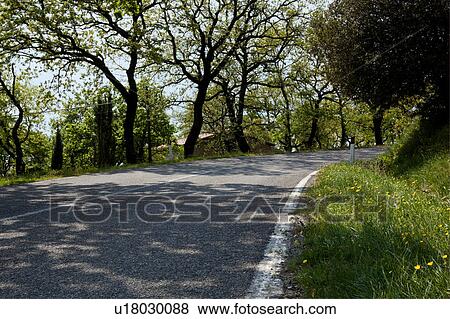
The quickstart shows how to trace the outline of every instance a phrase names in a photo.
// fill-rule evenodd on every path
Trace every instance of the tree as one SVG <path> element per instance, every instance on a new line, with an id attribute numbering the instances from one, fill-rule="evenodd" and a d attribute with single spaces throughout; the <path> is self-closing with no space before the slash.
<path id="1" fill-rule="evenodd" d="M 113 134 L 113 106 L 111 94 L 109 91 L 104 98 L 100 95 L 98 98 L 98 102 L 95 108 L 96 135 L 97 139 L 97 167 L 104 167 L 113 166 L 115 163 L 115 140 Z"/>
<path id="2" fill-rule="evenodd" d="M 19 131 L 24 120 L 24 109 L 16 93 L 16 76 L 14 68 L 14 65 L 11 65 L 11 82 L 12 82 L 10 86 L 7 85 L 6 80 L 0 70 L 0 86 L 1 92 L 3 92 L 7 95 L 9 99 L 12 104 L 16 109 L 17 113 L 17 117 L 12 128 L 11 133 L 12 141 L 13 139 L 14 149 L 6 141 L 6 144 L 0 140 L 0 143 L 5 150 L 15 159 L 15 167 L 17 175 L 22 175 L 25 171 L 25 165 L 23 157 L 24 157 L 22 145 L 22 141 L 19 135 Z"/>
<path id="3" fill-rule="evenodd" d="M 207 1 L 169 1 L 162 5 L 165 35 L 170 54 L 165 58 L 166 62 L 176 67 L 181 71 L 182 75 L 196 86 L 196 95 L 193 105 L 193 122 L 184 146 L 184 156 L 188 157 L 193 155 L 195 146 L 203 125 L 203 106 L 206 100 L 208 89 L 213 81 L 227 64 L 239 45 L 244 39 L 250 28 L 257 28 L 260 24 L 250 26 L 250 21 L 262 13 L 258 4 L 258 0 L 239 0 Z"/>
<path id="4" fill-rule="evenodd" d="M 124 118 L 120 116 L 127 107 L 120 95 L 113 87 L 99 87 L 95 86 L 91 88 L 85 88 L 74 95 L 64 104 L 57 122 L 60 126 L 64 144 L 65 165 L 75 168 L 79 167 L 84 168 L 95 166 L 109 166 L 124 163 L 126 154 L 125 143 L 123 139 L 123 124 Z M 139 104 L 137 111 L 134 132 L 138 161 L 144 161 L 149 159 L 149 145 L 154 148 L 167 143 L 171 138 L 175 130 L 166 111 L 169 105 L 169 101 L 163 94 L 161 90 L 151 85 L 148 80 L 144 79 L 138 83 Z M 150 149 L 150 157 L 155 154 L 154 150 Z M 149 140 L 148 127 L 150 123 L 150 144 Z"/>
<path id="5" fill-rule="evenodd" d="M 24 150 L 24 144 L 29 141 L 30 136 L 34 134 L 33 130 L 43 120 L 43 112 L 47 111 L 52 100 L 52 96 L 46 90 L 41 87 L 29 85 L 29 76 L 25 70 L 16 75 L 16 68 L 13 62 L 13 57 L 6 58 L 3 56 L 0 67 L 0 147 L 7 158 L 5 163 L 10 163 L 14 160 L 14 166 L 17 176 L 25 173 L 26 167 L 26 163 L 31 161 L 27 157 L 31 154 L 26 154 Z"/>
<path id="6" fill-rule="evenodd" d="M 156 49 L 152 46 L 153 42 L 150 40 L 152 21 L 151 12 L 159 3 L 155 0 L 148 1 L 140 0 L 126 1 L 106 0 L 88 0 L 84 1 L 68 0 L 59 1 L 53 0 L 27 1 L 5 0 L 2 4 L 0 18 L 2 30 L 8 30 L 0 38 L 3 47 L 11 51 L 19 52 L 22 56 L 43 61 L 49 64 L 59 63 L 60 68 L 65 69 L 81 63 L 101 73 L 118 91 L 127 105 L 124 126 L 124 136 L 127 162 L 136 163 L 136 156 L 133 133 L 138 101 L 136 76 L 141 62 L 156 59 Z M 124 70 L 126 74 L 116 74 L 118 70 Z M 123 75 L 126 80 L 121 80 Z"/>
<path id="7" fill-rule="evenodd" d="M 272 90 L 271 94 L 282 95 L 277 100 L 276 104 L 281 105 L 280 110 L 279 117 L 275 120 L 280 123 L 282 128 L 282 138 L 278 137 L 278 141 L 283 147 L 286 152 L 292 152 L 292 149 L 298 147 L 298 145 L 293 145 L 292 123 L 291 118 L 292 112 L 293 110 L 291 89 L 293 85 L 292 68 L 293 63 L 290 62 L 293 57 L 292 52 L 293 47 L 290 47 L 290 50 L 284 55 L 283 59 L 277 61 L 268 67 L 266 65 L 266 70 L 268 74 L 266 80 L 263 82 L 257 82 L 258 85 L 272 89 L 276 89 L 278 92 Z"/>
<path id="8" fill-rule="evenodd" d="M 283 66 L 278 66 L 277 70 L 276 81 L 279 86 L 283 98 L 284 104 L 284 124 L 285 128 L 283 144 L 285 151 L 291 153 L 293 146 L 292 141 L 293 137 L 292 135 L 291 120 L 291 116 L 292 108 L 289 96 L 287 86 L 288 88 L 290 78 L 284 74 Z"/>
<path id="9" fill-rule="evenodd" d="M 51 168 L 54 170 L 61 170 L 63 166 L 63 146 L 61 134 L 59 127 L 56 132 L 55 140 L 54 145 L 51 164 Z"/>
<path id="10" fill-rule="evenodd" d="M 233 56 L 233 60 L 226 67 L 215 81 L 221 86 L 225 97 L 229 117 L 232 127 L 232 131 L 240 150 L 245 153 L 250 151 L 250 147 L 245 137 L 243 127 L 243 120 L 246 104 L 247 93 L 251 86 L 262 83 L 264 69 L 284 58 L 283 54 L 286 48 L 294 43 L 300 33 L 301 25 L 299 21 L 301 17 L 299 7 L 301 2 L 286 0 L 273 3 L 267 2 L 258 4 L 260 8 L 260 14 L 250 21 L 246 35 L 242 39 Z"/>
<path id="11" fill-rule="evenodd" d="M 348 101 L 345 97 L 343 97 L 341 93 L 337 90 L 335 90 L 336 96 L 336 102 L 338 105 L 338 112 L 340 125 L 341 133 L 340 143 L 340 147 L 343 148 L 345 147 L 348 141 L 347 126 L 344 111 L 345 106 Z"/>
<path id="12" fill-rule="evenodd" d="M 64 141 L 64 158 L 66 162 L 64 164 L 72 168 L 87 168 L 97 165 L 97 143 L 95 113 L 95 107 L 98 94 L 97 90 L 85 89 L 80 92 L 64 103 L 60 115 L 55 124 L 55 129 L 61 127 L 61 134 Z M 114 133 L 115 140 L 118 134 Z M 114 158 L 117 158 L 117 154 L 115 154 Z"/>
<path id="13" fill-rule="evenodd" d="M 224 89 L 218 85 L 212 85 L 209 91 L 207 100 L 204 105 L 204 122 L 202 132 L 206 134 L 211 134 L 210 138 L 202 144 L 202 152 L 197 152 L 200 154 L 204 153 L 213 154 L 226 154 L 237 150 L 237 144 L 233 132 L 233 126 L 228 115 L 230 104 L 229 95 L 223 93 Z M 190 126 L 193 116 L 193 108 L 189 107 L 184 111 L 182 118 L 182 132 L 189 132 Z M 234 102 L 231 102 L 231 108 L 234 107 Z M 222 82 L 226 86 L 226 81 Z"/>
<path id="14" fill-rule="evenodd" d="M 309 111 L 311 115 L 311 127 L 309 135 L 305 142 L 306 147 L 311 149 L 316 141 L 320 145 L 321 143 L 318 137 L 319 135 L 319 123 L 321 112 L 321 105 L 324 100 L 334 101 L 335 89 L 331 86 L 324 73 L 324 67 L 322 57 L 315 54 L 311 48 L 306 48 L 307 54 L 303 57 L 298 59 L 299 61 L 293 66 L 293 76 L 295 82 L 296 82 L 302 98 L 309 106 Z"/>
<path id="15" fill-rule="evenodd" d="M 434 97 L 421 107 L 424 114 L 448 114 L 449 83 L 448 78 L 448 16 L 449 6 L 448 1 L 409 0 L 405 1 L 379 0 L 339 0 L 332 3 L 327 10 L 316 15 L 312 24 L 318 40 L 318 45 L 326 58 L 328 75 L 333 85 L 339 87 L 346 96 L 363 101 L 369 105 L 373 114 L 373 122 L 376 144 L 383 144 L 382 127 L 383 115 L 386 110 L 408 96 L 425 95 L 432 89 Z"/>
<path id="16" fill-rule="evenodd" d="M 138 147 L 138 157 L 143 161 L 145 160 L 149 163 L 153 162 L 154 152 L 153 148 L 158 146 L 171 144 L 175 130 L 174 126 L 170 123 L 170 119 L 166 112 L 169 106 L 169 101 L 161 89 L 152 84 L 149 79 L 144 78 L 138 83 L 139 101 L 139 106 L 137 116 L 135 133 Z M 145 158 L 145 145 L 147 150 L 146 159 Z"/>

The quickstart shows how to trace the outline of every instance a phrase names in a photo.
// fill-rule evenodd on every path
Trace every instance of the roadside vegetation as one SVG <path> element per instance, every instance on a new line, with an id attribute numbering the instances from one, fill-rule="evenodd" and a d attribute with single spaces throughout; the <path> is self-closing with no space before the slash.
<path id="1" fill-rule="evenodd" d="M 384 0 L 347 0 L 328 2 L 283 0 L 270 2 L 261 0 L 215 1 L 176 0 L 172 1 L 105 1 L 41 0 L 21 5 L 15 0 L 4 0 L 0 5 L 0 175 L 3 184 L 59 176 L 101 171 L 110 168 L 157 163 L 166 160 L 170 144 L 181 158 L 220 156 L 237 153 L 294 152 L 346 148 L 353 136 L 359 148 L 393 143 L 418 115 L 435 115 L 448 109 L 448 3 L 441 1 L 414 0 L 397 3 Z"/>
<path id="2" fill-rule="evenodd" d="M 349 204 L 330 205 L 331 216 L 318 214 L 305 231 L 305 251 L 290 264 L 309 297 L 448 297 L 449 167 L 448 152 L 449 86 L 448 51 L 449 1 L 411 0 L 398 1 L 380 0 L 293 1 L 235 0 L 211 1 L 183 0 L 162 1 L 144 0 L 31 0 L 27 1 L 1 0 L 0 5 L 0 186 L 52 178 L 161 164 L 174 157 L 172 162 L 263 153 L 313 151 L 323 149 L 347 149 L 354 137 L 357 148 L 394 144 L 389 153 L 375 161 L 335 165 L 324 168 L 310 194 L 316 197 L 358 195 L 355 212 Z M 388 200 L 388 207 L 379 212 L 366 213 Z"/>
<path id="3" fill-rule="evenodd" d="M 309 191 L 309 195 L 318 199 L 330 196 L 341 196 L 341 203 L 328 205 L 327 214 L 317 210 L 304 230 L 304 244 L 299 255 L 291 259 L 289 267 L 307 297 L 316 298 L 449 298 L 450 274 L 448 261 L 449 255 L 450 193 L 449 125 L 437 129 L 426 123 L 416 123 L 406 135 L 385 154 L 375 160 L 358 162 L 354 165 L 342 164 L 328 166 L 320 172 L 314 185 Z"/>

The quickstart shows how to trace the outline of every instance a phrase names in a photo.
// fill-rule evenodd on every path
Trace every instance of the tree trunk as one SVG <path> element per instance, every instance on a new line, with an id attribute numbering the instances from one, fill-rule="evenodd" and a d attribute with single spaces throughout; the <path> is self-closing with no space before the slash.
<path id="1" fill-rule="evenodd" d="M 137 157 L 135 149 L 134 140 L 134 125 L 136 116 L 138 100 L 137 93 L 135 92 L 130 92 L 130 93 L 126 100 L 127 108 L 126 115 L 124 123 L 124 138 L 126 154 L 126 159 L 128 164 L 133 164 L 137 163 Z"/>
<path id="2" fill-rule="evenodd" d="M 137 163 L 137 159 L 135 147 L 134 142 L 134 126 L 136 115 L 138 103 L 137 82 L 136 84 L 135 74 L 137 65 L 138 57 L 137 49 L 135 47 L 131 53 L 130 58 L 130 62 L 129 67 L 126 72 L 129 85 L 129 89 L 126 98 L 127 109 L 124 124 L 124 138 L 125 142 L 126 156 L 127 163 L 132 164 Z M 133 23 L 136 23 L 138 18 L 137 16 L 133 16 Z"/>
<path id="3" fill-rule="evenodd" d="M 147 136 L 148 154 L 148 161 L 149 163 L 153 162 L 152 153 L 152 143 L 151 124 L 151 119 L 150 106 L 147 105 L 146 110 L 146 124 Z"/>
<path id="4" fill-rule="evenodd" d="M 13 78 L 11 90 L 10 88 L 9 90 L 0 73 L 0 85 L 3 89 L 7 95 L 18 111 L 18 117 L 13 127 L 12 132 L 12 137 L 14 145 L 15 156 L 15 161 L 16 165 L 15 169 L 17 175 L 21 175 L 25 173 L 25 164 L 23 160 L 23 155 L 22 142 L 19 136 L 19 130 L 24 118 L 24 111 L 22 107 L 15 94 L 16 76 L 14 72 L 14 64 L 12 67 L 12 76 Z"/>
<path id="5" fill-rule="evenodd" d="M 339 108 L 340 124 L 341 128 L 341 132 L 340 147 L 343 148 L 346 146 L 347 140 L 348 139 L 346 130 L 345 119 L 343 113 L 343 105 L 341 104 L 340 103 Z"/>
<path id="6" fill-rule="evenodd" d="M 250 151 L 250 147 L 247 141 L 245 136 L 241 125 L 240 125 L 236 127 L 234 131 L 234 135 L 239 148 L 241 152 L 245 153 L 249 153 Z"/>
<path id="7" fill-rule="evenodd" d="M 198 90 L 196 98 L 193 105 L 194 109 L 194 116 L 192 125 L 184 146 L 184 157 L 187 158 L 194 154 L 195 147 L 203 125 L 203 106 L 205 102 L 208 88 L 210 82 L 203 82 L 198 85 Z"/>
<path id="8" fill-rule="evenodd" d="M 115 165 L 114 152 L 113 131 L 112 127 L 113 115 L 113 111 L 112 98 L 109 93 L 106 99 L 102 99 L 102 97 L 99 97 L 97 106 L 95 110 L 96 133 L 97 137 L 97 146 L 98 150 L 97 157 L 97 167 L 106 167 Z"/>
<path id="9" fill-rule="evenodd" d="M 306 143 L 308 148 L 312 148 L 314 141 L 316 138 L 318 131 L 318 123 L 319 117 L 318 119 L 318 114 L 320 103 L 320 101 L 319 101 L 314 104 L 314 112 L 312 121 L 311 125 L 311 129 L 309 137 Z"/>
<path id="10" fill-rule="evenodd" d="M 61 134 L 59 128 L 57 128 L 55 139 L 51 163 L 51 168 L 54 170 L 61 170 L 63 166 L 63 147 Z"/>
<path id="11" fill-rule="evenodd" d="M 285 103 L 285 128 L 284 141 L 284 145 L 285 151 L 291 153 L 292 151 L 292 138 L 290 112 L 289 98 L 288 97 L 285 86 L 283 83 L 281 86 L 282 97 L 283 96 Z"/>
<path id="12" fill-rule="evenodd" d="M 19 136 L 19 129 L 23 121 L 24 113 L 23 109 L 19 103 L 15 103 L 18 111 L 19 112 L 18 117 L 16 121 L 12 130 L 12 137 L 15 148 L 15 165 L 16 175 L 21 175 L 25 173 L 25 164 L 23 160 L 23 154 L 22 143 Z"/>
<path id="13" fill-rule="evenodd" d="M 292 137 L 291 126 L 290 121 L 291 123 L 290 116 L 290 110 L 286 110 L 286 123 L 285 142 L 285 150 L 286 152 L 291 153 L 292 151 Z"/>
<path id="14" fill-rule="evenodd" d="M 312 120 L 311 129 L 309 137 L 307 141 L 307 146 L 308 148 L 312 148 L 313 144 L 317 134 L 318 128 L 318 119 L 315 115 Z"/>
<path id="15" fill-rule="evenodd" d="M 237 117 L 235 111 L 234 106 L 234 102 L 229 93 L 226 86 L 223 86 L 226 101 L 227 111 L 228 116 L 230 120 L 232 126 L 233 134 L 235 140 L 241 152 L 246 153 L 250 152 L 250 147 L 245 137 L 242 126 L 242 118 Z"/>
<path id="16" fill-rule="evenodd" d="M 145 139 L 146 133 L 144 130 L 143 134 L 144 132 L 142 139 L 139 139 L 139 142 L 135 143 L 137 144 L 136 151 L 137 149 L 137 162 L 142 162 L 144 161 L 145 149 Z"/>
<path id="17" fill-rule="evenodd" d="M 373 128 L 375 139 L 376 146 L 377 145 L 383 145 L 382 131 L 383 111 L 381 108 L 377 108 L 375 112 L 373 114 L 373 119 L 372 117 L 373 123 Z"/>
<path id="18" fill-rule="evenodd" d="M 12 137 L 15 148 L 15 167 L 16 175 L 21 175 L 25 173 L 25 164 L 23 160 L 23 153 L 22 144 L 19 137 L 18 130 L 23 120 L 23 111 L 21 108 L 19 111 L 19 115 L 18 119 L 17 119 L 12 131 Z"/>
<path id="19" fill-rule="evenodd" d="M 237 116 L 234 127 L 234 135 L 239 148 L 241 152 L 246 153 L 250 152 L 250 147 L 246 139 L 244 134 L 242 125 L 243 121 L 243 116 L 245 105 L 245 98 L 248 85 L 247 73 L 243 71 L 242 79 L 240 87 L 238 103 L 238 111 Z"/>

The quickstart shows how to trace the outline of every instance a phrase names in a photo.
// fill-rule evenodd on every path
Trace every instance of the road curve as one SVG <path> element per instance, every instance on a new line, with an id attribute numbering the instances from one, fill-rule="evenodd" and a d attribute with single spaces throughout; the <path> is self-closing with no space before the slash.
<path id="1" fill-rule="evenodd" d="M 347 160 L 349 151 L 321 151 L 313 153 L 232 158 L 166 165 L 65 178 L 0 188 L 0 298 L 244 298 L 273 230 L 278 212 L 294 187 L 303 177 L 329 163 Z M 368 158 L 380 153 L 382 149 L 361 149 L 356 152 L 358 158 Z M 102 215 L 98 210 L 101 205 L 104 209 Z M 84 216 L 80 207 L 86 208 Z M 87 205 L 93 202 L 100 206 Z"/>

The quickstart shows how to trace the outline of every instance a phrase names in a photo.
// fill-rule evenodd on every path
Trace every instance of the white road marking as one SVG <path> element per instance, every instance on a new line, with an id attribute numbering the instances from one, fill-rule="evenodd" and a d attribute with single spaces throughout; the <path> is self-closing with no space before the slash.
<path id="1" fill-rule="evenodd" d="M 287 255 L 290 242 L 290 236 L 292 228 L 292 224 L 288 218 L 283 219 L 281 217 L 275 227 L 274 232 L 271 236 L 268 244 L 265 250 L 263 259 L 257 267 L 256 272 L 247 293 L 246 298 L 259 299 L 263 299 L 280 297 L 283 292 L 283 283 L 279 276 L 283 262 Z M 314 171 L 299 182 L 291 193 L 283 209 L 283 213 L 286 213 L 286 217 L 296 209 L 298 204 L 297 201 L 304 191 L 306 185 L 311 178 L 318 172 Z"/>
<path id="2" fill-rule="evenodd" d="M 314 171 L 308 175 L 299 182 L 290 194 L 290 195 L 283 209 L 283 212 L 290 213 L 291 213 L 297 209 L 299 204 L 298 199 L 304 191 L 306 185 L 310 179 L 311 178 L 316 175 L 318 171 Z"/>

